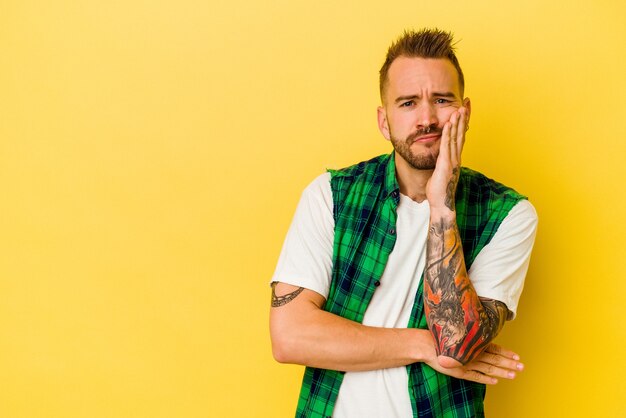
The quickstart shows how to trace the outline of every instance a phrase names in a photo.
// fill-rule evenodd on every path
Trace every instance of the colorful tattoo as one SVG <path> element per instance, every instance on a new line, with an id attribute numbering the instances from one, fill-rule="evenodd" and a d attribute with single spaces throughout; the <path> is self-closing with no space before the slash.
<path id="1" fill-rule="evenodd" d="M 271 307 L 279 307 L 284 305 L 290 302 L 298 296 L 305 288 L 301 287 L 292 292 L 285 295 L 279 296 L 276 295 L 275 290 L 277 282 L 271 284 L 272 290 L 272 296 Z"/>
<path id="2" fill-rule="evenodd" d="M 506 318 L 507 308 L 503 303 L 489 299 L 480 299 L 476 294 L 467 274 L 459 232 L 455 221 L 447 221 L 442 219 L 430 224 L 427 246 L 427 266 L 425 271 L 424 296 L 425 312 L 429 327 L 436 341 L 437 354 L 447 356 L 465 364 L 479 354 L 500 331 Z"/>

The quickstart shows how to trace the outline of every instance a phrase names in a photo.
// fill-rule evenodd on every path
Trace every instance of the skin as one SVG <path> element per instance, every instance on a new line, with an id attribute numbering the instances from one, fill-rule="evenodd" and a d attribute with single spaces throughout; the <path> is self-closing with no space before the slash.
<path id="1" fill-rule="evenodd" d="M 445 309 L 452 304 L 480 317 L 495 318 L 499 324 L 501 317 L 497 308 L 494 315 L 479 315 L 486 312 L 467 277 L 464 261 L 459 262 L 459 244 L 453 200 L 465 130 L 470 112 L 470 99 L 463 99 L 456 71 L 448 60 L 399 57 L 390 67 L 382 106 L 378 108 L 378 125 L 383 136 L 392 142 L 396 151 L 396 173 L 401 192 L 416 201 L 428 199 L 431 209 L 431 219 L 427 249 L 427 273 L 425 279 L 425 304 L 430 330 L 381 328 L 366 326 L 324 311 L 325 298 L 310 290 L 281 283 L 273 284 L 270 326 L 273 353 L 276 361 L 344 371 L 362 371 L 404 366 L 416 362 L 425 362 L 439 372 L 455 377 L 487 384 L 496 384 L 498 378 L 513 378 L 523 367 L 517 354 L 490 342 L 497 332 L 488 333 L 481 346 L 472 350 L 459 350 L 468 334 L 468 325 L 461 321 L 448 321 Z M 451 250 L 456 258 L 444 258 Z M 430 230 L 444 222 L 440 229 Z"/>

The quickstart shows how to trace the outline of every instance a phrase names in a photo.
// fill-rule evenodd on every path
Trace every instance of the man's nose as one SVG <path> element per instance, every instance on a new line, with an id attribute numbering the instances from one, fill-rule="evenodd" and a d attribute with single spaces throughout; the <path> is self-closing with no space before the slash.
<path id="1" fill-rule="evenodd" d="M 418 112 L 417 128 L 422 129 L 434 126 L 437 126 L 437 119 L 436 112 L 433 105 L 429 103 L 420 105 L 418 109 L 419 114 Z"/>

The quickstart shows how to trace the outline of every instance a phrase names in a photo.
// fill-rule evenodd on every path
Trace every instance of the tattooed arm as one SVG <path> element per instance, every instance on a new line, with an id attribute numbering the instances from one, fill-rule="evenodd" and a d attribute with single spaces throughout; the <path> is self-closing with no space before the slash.
<path id="1" fill-rule="evenodd" d="M 512 379 L 523 367 L 518 354 L 491 343 L 476 360 L 461 367 L 446 368 L 439 364 L 433 338 L 429 330 L 381 328 L 365 326 L 322 310 L 324 298 L 311 290 L 282 283 L 273 283 L 270 316 L 270 331 L 273 353 L 276 360 L 282 363 L 292 363 L 321 368 L 346 371 L 361 371 L 403 366 L 418 361 L 424 362 L 440 372 L 458 378 L 486 384 L 496 384 L 499 378 Z"/>
<path id="2" fill-rule="evenodd" d="M 428 330 L 383 328 L 365 326 L 322 310 L 325 299 L 315 292 L 304 288 L 276 282 L 272 284 L 272 298 L 270 314 L 270 332 L 274 357 L 281 363 L 291 363 L 328 369 L 347 371 L 361 371 L 403 366 L 418 361 L 425 362 L 439 372 L 458 378 L 486 384 L 496 384 L 498 378 L 514 379 L 516 371 L 522 370 L 523 366 L 517 354 L 494 344 L 489 345 L 485 351 L 474 361 L 462 367 L 444 368 L 439 364 L 433 338 Z"/>
<path id="3" fill-rule="evenodd" d="M 427 321 L 435 341 L 440 364 L 445 367 L 456 367 L 471 361 L 481 354 L 502 328 L 507 315 L 507 307 L 501 302 L 495 300 L 480 298 L 476 293 L 467 273 L 460 237 L 456 221 L 455 194 L 460 172 L 460 164 L 469 110 L 463 106 L 459 111 L 454 113 L 444 127 L 442 134 L 440 150 L 435 169 L 427 185 L 427 196 L 431 210 L 429 231 L 427 241 L 427 264 L 424 276 L 424 304 Z"/>
<path id="4" fill-rule="evenodd" d="M 478 297 L 467 274 L 459 233 L 454 217 L 439 217 L 435 214 L 435 219 L 431 218 L 427 246 L 427 267 L 425 272 L 424 297 L 426 315 L 429 327 L 435 339 L 437 351 L 442 365 L 455 367 L 460 364 L 465 364 L 476 357 L 495 337 L 503 327 L 507 312 L 507 308 L 502 302 Z"/>

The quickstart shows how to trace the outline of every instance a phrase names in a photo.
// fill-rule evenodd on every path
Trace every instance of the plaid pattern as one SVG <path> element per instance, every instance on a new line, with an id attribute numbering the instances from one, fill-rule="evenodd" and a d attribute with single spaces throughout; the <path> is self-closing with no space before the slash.
<path id="1" fill-rule="evenodd" d="M 333 193 L 335 229 L 332 279 L 325 310 L 360 323 L 381 277 L 396 240 L 395 227 L 397 217 L 396 212 L 399 201 L 399 188 L 395 174 L 394 154 L 392 153 L 340 170 L 331 170 L 331 188 Z M 489 243 L 500 223 L 518 201 L 525 198 L 511 189 L 467 168 L 462 168 L 456 196 L 457 221 L 462 239 L 467 269 L 482 248 Z M 423 363 L 415 363 L 407 366 L 409 374 L 409 390 L 414 417 L 484 417 L 483 402 L 486 386 L 442 375 Z M 300 418 L 308 417 L 321 418 L 331 417 L 344 373 L 325 369 L 306 368 L 296 414 Z M 423 307 L 423 279 L 418 289 L 408 327 L 427 329 Z"/>

